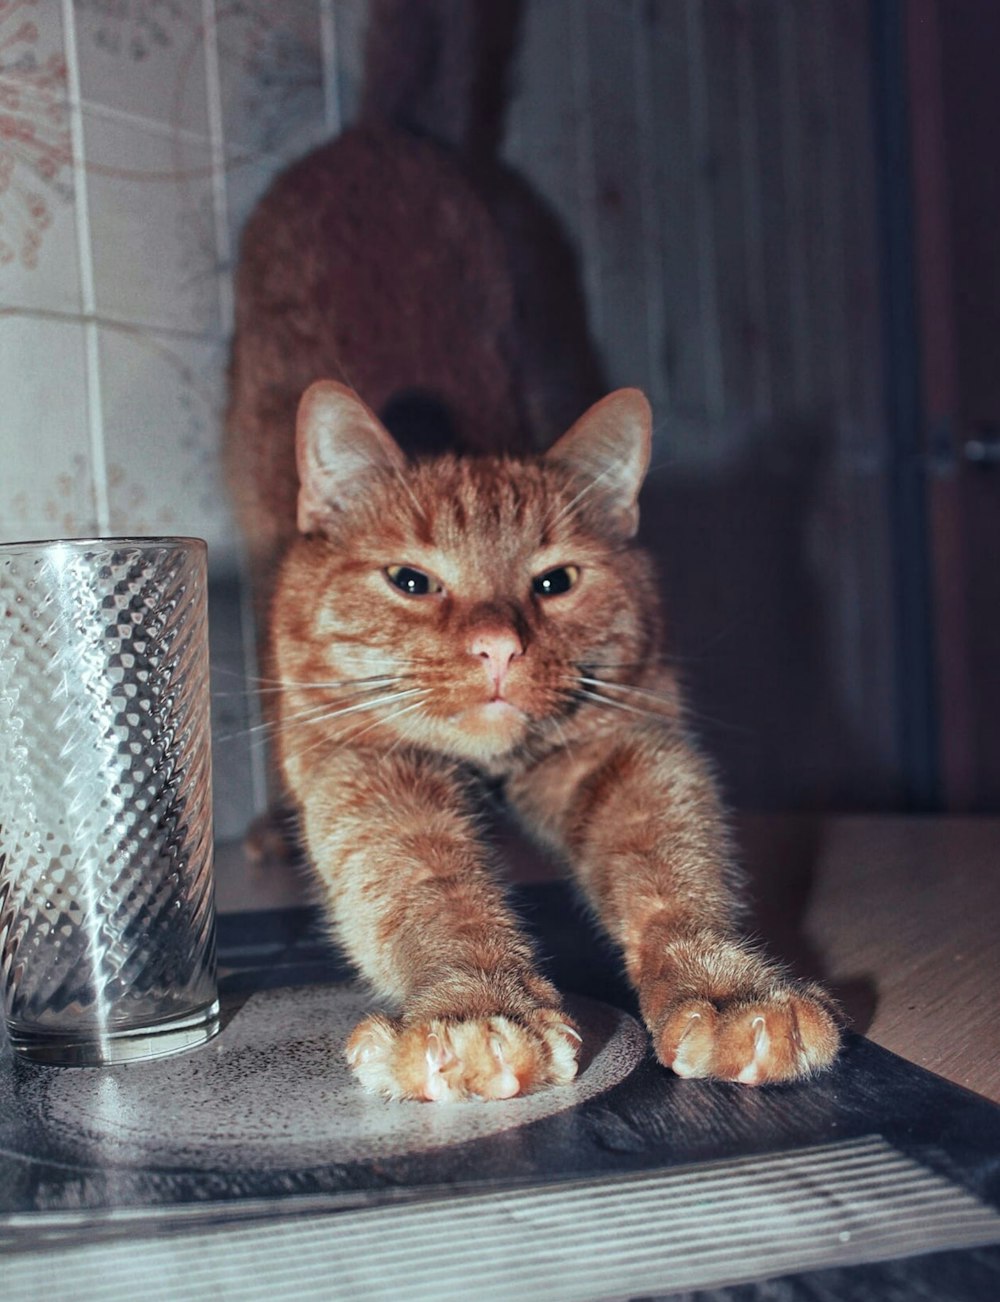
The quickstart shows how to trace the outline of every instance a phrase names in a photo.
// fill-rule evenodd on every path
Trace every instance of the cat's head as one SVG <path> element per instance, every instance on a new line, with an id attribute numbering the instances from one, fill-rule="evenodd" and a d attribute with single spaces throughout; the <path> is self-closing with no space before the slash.
<path id="1" fill-rule="evenodd" d="M 646 555 L 632 544 L 638 521 L 637 497 L 648 462 L 651 427 L 650 405 L 637 389 L 618 390 L 591 408 L 545 455 L 524 459 L 447 456 L 410 463 L 374 414 L 345 386 L 324 380 L 310 387 L 300 405 L 297 436 L 300 540 L 286 562 L 272 617 L 274 655 L 281 678 L 293 683 L 328 684 L 303 702 L 303 733 L 320 726 L 341 737 L 416 744 L 463 759 L 493 764 L 535 736 L 555 736 L 586 706 L 597 680 L 627 681 L 654 647 L 658 631 L 655 587 Z"/>

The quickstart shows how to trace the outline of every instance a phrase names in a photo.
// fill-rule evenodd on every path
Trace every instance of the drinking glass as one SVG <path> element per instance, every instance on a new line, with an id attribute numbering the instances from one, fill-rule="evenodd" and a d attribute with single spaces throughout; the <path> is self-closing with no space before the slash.
<path id="1" fill-rule="evenodd" d="M 88 1065 L 157 1057 L 202 1043 L 219 1029 L 216 983 L 205 543 L 191 538 L 98 538 L 0 545 L 0 994 L 11 1043 L 17 1052 L 39 1062 Z"/>

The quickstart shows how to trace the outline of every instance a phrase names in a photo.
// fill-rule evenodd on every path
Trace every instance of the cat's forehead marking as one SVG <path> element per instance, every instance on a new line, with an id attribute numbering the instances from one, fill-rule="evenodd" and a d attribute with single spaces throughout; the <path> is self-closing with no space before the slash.
<path id="1" fill-rule="evenodd" d="M 588 565 L 605 557 L 606 548 L 582 524 L 573 507 L 580 489 L 542 460 L 525 462 L 488 457 L 463 460 L 450 456 L 409 467 L 404 476 L 383 479 L 383 494 L 374 504 L 365 530 L 371 555 L 378 565 L 396 564 L 412 566 L 436 577 L 453 596 L 464 602 L 520 599 L 528 589 L 527 579 L 564 564 Z"/>
<path id="2" fill-rule="evenodd" d="M 422 467 L 414 481 L 413 542 L 443 580 L 471 573 L 489 575 L 501 581 L 506 571 L 523 566 L 538 550 L 550 542 L 548 525 L 552 512 L 546 498 L 543 476 L 532 466 L 489 458 L 462 462 L 450 459 Z"/>
<path id="3" fill-rule="evenodd" d="M 405 535 L 390 544 L 401 552 L 390 560 L 424 568 L 455 592 L 480 601 L 523 585 L 523 572 L 531 566 L 544 536 L 543 500 L 538 473 L 532 467 L 493 458 L 465 461 L 447 457 L 415 467 L 409 476 L 408 491 L 397 498 L 397 521 L 405 520 Z"/>

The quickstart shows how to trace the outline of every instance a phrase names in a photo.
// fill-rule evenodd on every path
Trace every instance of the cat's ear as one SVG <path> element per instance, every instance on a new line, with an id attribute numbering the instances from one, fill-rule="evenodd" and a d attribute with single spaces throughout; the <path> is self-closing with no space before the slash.
<path id="1" fill-rule="evenodd" d="M 594 493 L 610 506 L 627 538 L 633 536 L 638 526 L 637 497 L 649 464 L 652 429 L 652 415 L 650 405 L 644 394 L 636 388 L 625 388 L 613 392 L 589 408 L 561 438 L 546 452 L 546 459 L 564 466 L 577 478 L 592 484 Z"/>
<path id="2" fill-rule="evenodd" d="M 319 532 L 356 492 L 358 478 L 373 468 L 401 468 L 405 463 L 405 456 L 377 417 L 350 388 L 336 381 L 322 380 L 312 384 L 303 395 L 298 408 L 296 436 L 296 454 L 299 479 L 298 528 L 303 533 Z"/>

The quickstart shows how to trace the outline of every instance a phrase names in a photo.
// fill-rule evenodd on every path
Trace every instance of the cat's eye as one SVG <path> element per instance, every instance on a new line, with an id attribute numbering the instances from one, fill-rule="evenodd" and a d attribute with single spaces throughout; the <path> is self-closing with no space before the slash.
<path id="1" fill-rule="evenodd" d="M 533 592 L 540 597 L 552 597 L 564 594 L 570 590 L 579 579 L 580 571 L 574 564 L 555 568 L 536 577 L 533 581 Z"/>
<path id="2" fill-rule="evenodd" d="M 413 567 L 404 565 L 391 565 L 385 568 L 386 578 L 400 591 L 406 595 L 416 597 L 432 595 L 443 591 L 443 585 L 430 575 Z"/>

